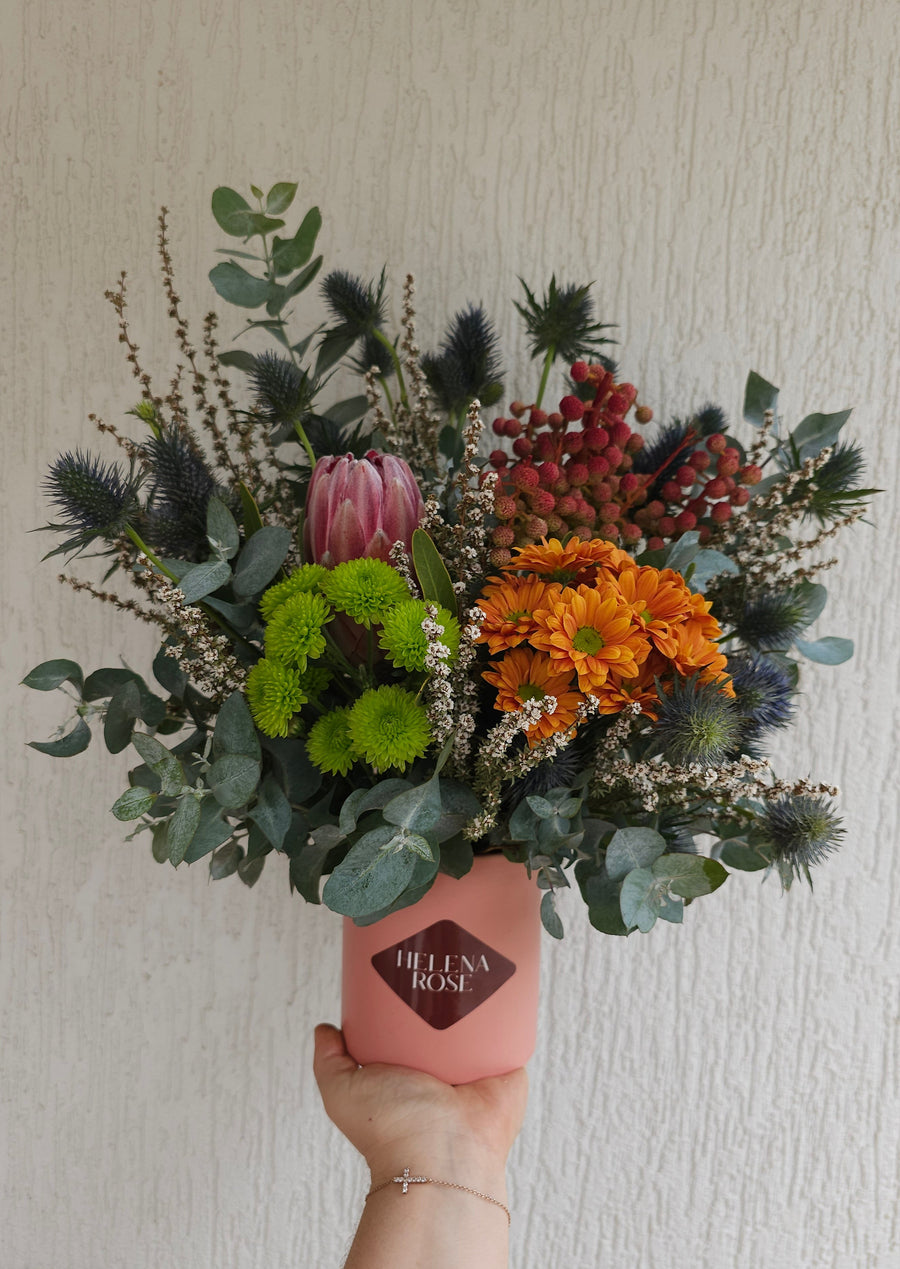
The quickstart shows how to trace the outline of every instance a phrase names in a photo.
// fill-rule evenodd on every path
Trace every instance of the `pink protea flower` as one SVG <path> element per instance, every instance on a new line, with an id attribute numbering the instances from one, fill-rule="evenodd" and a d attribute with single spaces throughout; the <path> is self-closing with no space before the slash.
<path id="1" fill-rule="evenodd" d="M 424 513 L 424 501 L 412 472 L 404 459 L 370 449 L 362 459 L 356 459 L 350 454 L 321 457 L 315 467 L 308 491 L 304 534 L 306 560 L 329 568 L 351 559 L 376 557 L 389 562 L 389 552 L 395 542 L 400 541 L 410 550 L 413 531 L 419 526 Z"/>

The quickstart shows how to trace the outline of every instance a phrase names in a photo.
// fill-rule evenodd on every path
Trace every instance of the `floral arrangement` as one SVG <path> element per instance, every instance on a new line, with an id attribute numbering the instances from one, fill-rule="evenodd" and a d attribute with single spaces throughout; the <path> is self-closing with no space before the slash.
<path id="1" fill-rule="evenodd" d="M 830 786 L 772 772 L 765 739 L 794 720 L 802 659 L 837 664 L 853 652 L 848 639 L 807 637 L 826 600 L 822 545 L 865 512 L 862 450 L 838 437 L 849 413 L 810 415 L 789 431 L 777 414 L 777 389 L 753 373 L 746 384 L 743 443 L 715 405 L 645 434 L 654 416 L 609 358 L 610 327 L 595 321 L 590 286 L 551 285 L 517 305 L 541 373 L 534 402 L 515 400 L 492 420 L 495 448 L 488 454 L 482 414 L 503 399 L 501 360 L 494 328 L 480 306 L 456 314 L 436 351 L 423 355 L 416 341 L 413 278 L 404 283 L 400 334 L 389 335 L 385 273 L 370 283 L 334 270 L 319 284 L 329 320 L 299 340 L 289 326 L 292 303 L 320 274 L 318 209 L 281 237 L 297 186 L 283 182 L 249 200 L 227 187 L 215 190 L 211 208 L 220 229 L 242 245 L 209 273 L 219 297 L 251 314 L 244 332 L 273 344 L 267 351 L 221 350 L 212 312 L 195 347 L 176 291 L 164 209 L 159 220 L 162 279 L 180 357 L 167 391 L 158 396 L 128 326 L 125 274 L 109 297 L 141 398 L 130 412 L 144 431 L 137 440 L 94 418 L 123 454 L 113 463 L 77 449 L 56 459 L 45 482 L 62 542 L 49 554 L 105 556 L 109 569 L 98 583 L 64 573 L 60 580 L 159 628 L 154 687 L 126 665 L 85 672 L 70 659 L 42 663 L 23 682 L 74 697 L 74 721 L 34 748 L 57 757 L 82 752 L 99 724 L 110 753 L 133 747 L 139 759 L 112 814 L 150 836 L 155 860 L 177 866 L 207 858 L 211 876 L 255 883 L 270 853 L 286 857 L 292 889 L 364 924 L 418 900 L 441 872 L 462 877 L 478 852 L 501 850 L 536 876 L 546 930 L 562 936 L 556 893 L 576 882 L 595 928 L 612 935 L 683 919 L 684 906 L 718 888 L 733 870 L 774 870 L 785 889 L 838 846 L 843 833 Z M 336 371 L 361 375 L 364 391 L 328 404 Z M 567 372 L 554 410 L 543 405 L 558 369 Z"/>

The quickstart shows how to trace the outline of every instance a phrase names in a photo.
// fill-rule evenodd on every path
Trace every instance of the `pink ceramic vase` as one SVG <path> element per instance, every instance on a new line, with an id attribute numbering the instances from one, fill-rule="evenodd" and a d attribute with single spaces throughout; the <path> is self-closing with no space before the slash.
<path id="1" fill-rule="evenodd" d="M 541 893 L 524 868 L 495 853 L 476 857 L 471 872 L 459 880 L 440 874 L 423 900 L 363 928 L 344 918 L 342 1023 L 349 1052 L 360 1063 L 384 1062 L 414 1067 L 456 1085 L 523 1066 L 535 1048 L 541 928 L 539 909 Z"/>

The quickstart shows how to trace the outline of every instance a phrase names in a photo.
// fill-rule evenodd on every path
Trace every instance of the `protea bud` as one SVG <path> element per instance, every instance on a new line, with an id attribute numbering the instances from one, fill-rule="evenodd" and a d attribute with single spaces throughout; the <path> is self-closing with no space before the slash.
<path id="1" fill-rule="evenodd" d="M 361 460 L 349 455 L 320 457 L 312 475 L 307 499 L 305 527 L 305 549 L 307 561 L 331 568 L 340 563 L 359 558 L 379 558 L 388 562 L 391 547 L 399 540 L 409 551 L 413 533 L 424 515 L 424 502 L 412 472 L 406 462 L 398 457 L 369 450 Z"/>

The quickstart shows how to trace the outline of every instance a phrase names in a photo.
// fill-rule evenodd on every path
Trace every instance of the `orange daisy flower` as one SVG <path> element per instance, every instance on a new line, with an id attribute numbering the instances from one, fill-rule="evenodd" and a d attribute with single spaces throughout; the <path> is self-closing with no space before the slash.
<path id="1" fill-rule="evenodd" d="M 536 629 L 533 613 L 535 609 L 546 606 L 548 593 L 561 589 L 539 578 L 492 578 L 482 591 L 477 604 L 485 614 L 478 641 L 487 643 L 492 655 L 506 651 L 529 639 Z"/>
<path id="2" fill-rule="evenodd" d="M 485 671 L 481 677 L 498 688 L 495 708 L 508 712 L 521 712 L 524 702 L 535 699 L 542 700 L 550 695 L 557 700 L 556 710 L 551 714 L 544 714 L 526 733 L 530 747 L 546 736 L 573 726 L 578 706 L 583 702 L 583 695 L 574 689 L 571 672 L 560 672 L 548 656 L 525 648 L 516 648 L 506 654 L 501 660 L 492 662 L 493 671 Z"/>
<path id="3" fill-rule="evenodd" d="M 673 667 L 685 679 L 700 671 L 700 682 L 716 682 L 727 678 L 727 660 L 717 643 L 706 637 L 702 622 L 690 620 L 672 629 L 677 646 L 675 655 L 671 658 Z M 728 696 L 734 696 L 734 690 L 730 682 L 722 683 L 722 689 Z"/>
<path id="4" fill-rule="evenodd" d="M 568 588 L 548 596 L 548 607 L 534 611 L 537 628 L 531 640 L 534 647 L 547 652 L 561 671 L 576 671 L 581 691 L 590 692 L 602 685 L 610 675 L 620 679 L 629 679 L 636 676 L 638 665 L 649 655 L 650 645 L 634 622 L 632 609 L 622 598 L 617 588 L 609 583 L 601 582 L 595 587 L 580 586 L 576 589 Z"/>
<path id="5" fill-rule="evenodd" d="M 572 539 L 565 545 L 558 539 L 543 539 L 540 543 L 519 548 L 506 568 L 510 570 L 525 570 L 545 576 L 551 581 L 573 586 L 593 581 L 602 570 L 609 570 L 613 575 L 634 561 L 629 555 L 606 540 L 596 539 L 585 541 Z"/>
<path id="6" fill-rule="evenodd" d="M 704 598 L 702 594 L 691 592 L 689 616 L 690 620 L 696 622 L 702 630 L 705 637 L 711 640 L 718 640 L 722 633 L 718 622 L 711 613 L 712 603 Z"/>
<path id="7" fill-rule="evenodd" d="M 638 677 L 628 680 L 619 680 L 611 677 L 591 694 L 597 701 L 600 714 L 618 713 L 634 702 L 640 703 L 645 716 L 656 720 L 657 714 L 658 696 L 652 674 L 648 677 L 644 673 L 644 666 L 640 666 Z"/>
<path id="8" fill-rule="evenodd" d="M 691 593 L 679 574 L 670 569 L 660 571 L 648 565 L 637 568 L 623 570 L 618 579 L 619 590 L 632 608 L 637 624 L 650 640 L 653 646 L 668 657 L 674 656 L 677 646 L 671 631 L 672 625 L 683 622 L 691 612 Z"/>

